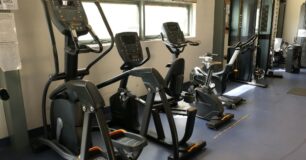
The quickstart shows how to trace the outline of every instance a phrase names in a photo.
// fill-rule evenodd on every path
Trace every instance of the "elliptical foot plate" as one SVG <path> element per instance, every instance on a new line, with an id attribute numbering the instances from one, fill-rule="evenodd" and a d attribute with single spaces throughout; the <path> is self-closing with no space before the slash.
<path id="1" fill-rule="evenodd" d="M 215 130 L 228 123 L 234 118 L 234 115 L 229 113 L 224 114 L 222 117 L 216 117 L 216 116 L 211 119 L 211 120 L 206 123 L 207 127 L 211 129 L 214 129 Z"/>

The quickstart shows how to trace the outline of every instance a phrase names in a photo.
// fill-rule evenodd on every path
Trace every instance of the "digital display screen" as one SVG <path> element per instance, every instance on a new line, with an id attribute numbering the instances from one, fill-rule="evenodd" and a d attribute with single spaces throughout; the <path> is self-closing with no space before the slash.
<path id="1" fill-rule="evenodd" d="M 168 24 L 168 26 L 169 30 L 174 31 L 178 31 L 179 29 L 177 25 L 175 24 Z"/>
<path id="2" fill-rule="evenodd" d="M 129 45 L 130 44 L 135 44 L 136 42 L 136 37 L 134 36 L 124 36 L 123 35 L 122 40 L 124 43 Z"/>

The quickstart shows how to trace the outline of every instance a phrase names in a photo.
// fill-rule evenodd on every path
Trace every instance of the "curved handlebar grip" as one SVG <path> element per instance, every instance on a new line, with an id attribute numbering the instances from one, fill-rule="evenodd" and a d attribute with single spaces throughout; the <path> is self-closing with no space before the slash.
<path id="1" fill-rule="evenodd" d="M 165 41 L 163 33 L 162 32 L 160 33 L 162 41 Z"/>
<path id="2" fill-rule="evenodd" d="M 233 45 L 228 47 L 229 48 L 236 48 L 241 47 L 239 46 L 243 43 L 240 41 L 237 42 L 237 43 Z"/>
<path id="3" fill-rule="evenodd" d="M 256 40 L 257 36 L 258 35 L 254 35 L 245 42 L 238 41 L 237 43 L 233 45 L 228 47 L 229 48 L 236 48 L 234 49 L 239 48 L 241 48 L 239 49 L 245 48 L 245 47 L 250 45 Z"/>
<path id="4" fill-rule="evenodd" d="M 101 53 L 103 50 L 103 46 L 100 40 L 97 35 L 93 32 L 90 26 L 88 26 L 88 29 L 91 36 L 94 40 L 95 43 L 93 44 L 97 44 L 99 48 L 97 49 L 93 49 L 95 48 L 88 46 L 90 45 L 80 45 L 79 48 L 79 52 L 82 53 L 86 53 L 90 52 L 97 53 Z"/>
<path id="5" fill-rule="evenodd" d="M 149 47 L 146 47 L 147 59 L 145 60 L 149 60 L 151 56 L 150 52 Z"/>
<path id="6" fill-rule="evenodd" d="M 150 51 L 148 47 L 146 47 L 147 58 L 141 62 L 138 66 L 140 66 L 144 64 L 149 60 L 151 55 L 150 56 Z"/>
<path id="7" fill-rule="evenodd" d="M 245 42 L 241 43 L 240 48 L 244 48 L 253 44 L 257 38 L 257 35 L 254 35 Z"/>
<path id="8" fill-rule="evenodd" d="M 94 48 L 88 47 L 92 50 L 90 51 L 96 53 L 101 53 L 103 50 L 103 46 L 99 38 L 94 32 L 90 26 L 89 31 L 90 35 L 92 36 L 95 42 L 97 42 L 97 43 L 99 47 L 99 49 L 98 50 L 92 49 Z"/>
<path id="9" fill-rule="evenodd" d="M 100 7 L 100 3 L 99 0 L 98 0 L 94 2 L 99 12 L 102 19 L 107 30 L 109 34 L 111 39 L 111 43 L 109 47 L 99 56 L 86 67 L 86 70 L 89 71 L 91 67 L 95 64 L 105 56 L 111 51 L 114 45 L 114 36 L 109 24 L 105 15 L 101 6 Z M 101 43 L 99 39 L 98 41 L 98 43 Z M 98 39 L 100 38 L 96 38 Z M 101 45 L 102 47 L 102 44 Z"/>

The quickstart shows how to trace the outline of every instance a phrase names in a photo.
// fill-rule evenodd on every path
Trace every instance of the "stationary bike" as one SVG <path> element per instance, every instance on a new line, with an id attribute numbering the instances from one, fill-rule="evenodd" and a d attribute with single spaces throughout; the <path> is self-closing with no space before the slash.
<path id="1" fill-rule="evenodd" d="M 170 104 L 166 97 L 166 88 L 165 81 L 159 73 L 158 71 L 152 68 L 138 68 L 150 59 L 150 55 L 149 48 L 146 48 L 147 56 L 145 59 L 142 50 L 142 49 L 138 35 L 136 32 L 124 32 L 116 34 L 115 39 L 117 49 L 124 63 L 120 68 L 123 72 L 123 73 L 107 81 L 97 85 L 98 88 L 102 88 L 118 81 L 120 81 L 119 91 L 110 97 L 110 108 L 113 116 L 112 125 L 122 127 L 126 129 L 138 132 L 142 135 L 147 137 L 154 141 L 167 147 L 171 148 L 172 152 L 168 159 L 184 159 L 204 148 L 207 143 L 204 141 L 198 141 L 194 143 L 190 142 L 189 139 L 192 135 L 194 126 L 196 109 L 192 108 L 187 112 L 191 114 L 187 119 L 185 131 L 182 139 L 178 140 L 177 130 Z M 147 96 L 142 99 L 132 94 L 127 88 L 127 84 L 130 76 L 133 76 L 141 78 L 148 92 Z M 141 123 L 138 120 L 138 111 L 137 107 L 139 103 L 143 107 Z M 164 122 L 168 122 L 168 124 L 171 135 L 166 135 L 163 126 Z M 156 131 L 149 130 L 149 123 L 152 115 Z M 155 106 L 154 101 L 157 94 L 160 99 L 160 106 Z M 160 114 L 164 114 L 167 121 L 162 121 L 160 115 Z"/>
<path id="2" fill-rule="evenodd" d="M 208 120 L 207 127 L 212 129 L 216 129 L 228 122 L 235 116 L 231 114 L 223 114 L 224 110 L 221 103 L 215 95 L 210 94 L 206 94 L 205 87 L 202 88 L 198 88 L 195 95 L 197 112 L 197 117 L 203 119 Z M 163 24 L 162 38 L 166 46 L 173 55 L 174 60 L 170 66 L 172 67 L 176 64 L 178 60 L 183 59 L 181 58 L 177 59 L 180 53 L 182 53 L 187 45 L 188 43 L 194 46 L 199 45 L 198 43 L 185 40 L 184 35 L 180 28 L 178 23 L 174 22 L 168 22 Z M 175 96 L 179 98 L 178 94 L 182 92 L 183 78 L 183 73 L 180 78 L 180 84 L 177 78 L 173 78 L 169 80 L 170 90 L 179 91 Z M 170 69 L 169 70 L 167 76 L 174 73 L 171 72 L 178 73 Z M 178 65 L 179 66 L 184 72 L 184 65 Z M 181 99 L 177 98 L 176 97 L 176 101 Z M 186 94 L 190 96 L 190 93 Z M 211 64 L 209 64 L 210 69 Z"/>
<path id="3" fill-rule="evenodd" d="M 32 141 L 32 147 L 34 151 L 38 151 L 44 146 L 48 146 L 58 153 L 61 157 L 68 160 L 77 159 L 83 160 L 94 159 L 107 159 L 111 160 L 124 159 L 137 159 L 143 149 L 147 144 L 146 139 L 142 136 L 121 130 L 111 130 L 106 123 L 109 119 L 107 119 L 103 111 L 104 107 L 104 101 L 96 86 L 92 83 L 81 79 L 89 74 L 90 68 L 108 53 L 112 48 L 114 43 L 112 32 L 98 0 L 95 4 L 110 35 L 112 40 L 110 47 L 104 51 L 101 41 L 93 31 L 87 21 L 86 15 L 80 0 L 42 0 L 50 33 L 53 49 L 53 53 L 55 64 L 55 72 L 49 79 L 44 89 L 42 104 L 42 115 L 44 131 L 44 136 L 36 139 Z M 65 72 L 59 74 L 59 64 L 55 38 L 53 30 L 52 23 L 65 37 Z M 91 135 L 93 118 L 98 122 L 99 134 L 103 139 L 105 151 L 93 144 Z M 96 53 L 100 55 L 84 69 L 78 69 L 78 54 Z M 64 80 L 65 82 L 52 91 L 49 97 L 51 101 L 50 112 L 50 126 L 47 121 L 46 103 L 48 90 L 52 82 L 60 80 Z M 98 47 L 95 49 L 83 44 L 79 44 L 78 37 L 89 33 Z"/>
<path id="4" fill-rule="evenodd" d="M 245 101 L 243 98 L 235 96 L 231 96 L 223 95 L 223 94 L 226 90 L 226 88 L 228 80 L 229 75 L 232 74 L 233 68 L 233 66 L 238 56 L 246 50 L 250 49 L 250 48 L 256 39 L 257 37 L 255 36 L 250 37 L 247 41 L 242 43 L 238 42 L 234 45 L 229 48 L 233 48 L 235 50 L 231 58 L 228 63 L 222 71 L 218 72 L 213 72 L 211 77 L 209 81 L 211 89 L 213 94 L 218 95 L 218 99 L 222 102 L 222 104 L 228 108 L 232 109 L 237 107 L 238 105 L 244 101 Z M 205 82 L 208 74 L 207 71 L 205 73 L 205 64 L 203 68 L 197 67 L 196 67 L 192 70 L 190 75 L 190 79 L 195 86 L 204 85 Z M 214 54 L 210 54 L 208 55 L 214 56 Z"/>

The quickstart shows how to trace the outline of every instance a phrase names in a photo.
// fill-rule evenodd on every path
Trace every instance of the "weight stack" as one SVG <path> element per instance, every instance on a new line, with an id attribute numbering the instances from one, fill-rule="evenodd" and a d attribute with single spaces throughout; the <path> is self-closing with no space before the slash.
<path id="1" fill-rule="evenodd" d="M 301 62 L 301 58 L 302 48 L 301 46 L 297 44 L 292 44 L 294 45 L 289 46 L 287 52 L 286 62 L 285 66 L 286 72 L 293 73 L 298 73 L 300 72 Z"/>

